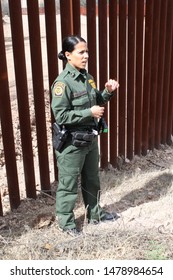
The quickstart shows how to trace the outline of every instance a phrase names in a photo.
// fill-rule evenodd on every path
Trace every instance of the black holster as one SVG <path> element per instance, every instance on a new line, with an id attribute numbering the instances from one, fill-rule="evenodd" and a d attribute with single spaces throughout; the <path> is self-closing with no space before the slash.
<path id="1" fill-rule="evenodd" d="M 53 145 L 54 149 L 60 152 L 67 139 L 68 135 L 68 131 L 64 128 L 60 128 L 62 127 L 57 124 L 58 123 L 53 123 Z"/>

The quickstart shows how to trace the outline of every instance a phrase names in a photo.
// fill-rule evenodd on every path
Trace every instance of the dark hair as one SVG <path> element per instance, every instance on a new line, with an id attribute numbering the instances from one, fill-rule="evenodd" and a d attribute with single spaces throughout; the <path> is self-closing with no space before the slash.
<path id="1" fill-rule="evenodd" d="M 72 52 L 75 48 L 76 44 L 78 44 L 80 42 L 85 42 L 86 44 L 86 41 L 81 37 L 77 35 L 71 35 L 73 36 L 68 36 L 63 39 L 62 47 L 62 51 L 58 54 L 58 58 L 64 61 L 67 61 L 67 59 L 65 55 L 66 50 L 68 52 Z"/>

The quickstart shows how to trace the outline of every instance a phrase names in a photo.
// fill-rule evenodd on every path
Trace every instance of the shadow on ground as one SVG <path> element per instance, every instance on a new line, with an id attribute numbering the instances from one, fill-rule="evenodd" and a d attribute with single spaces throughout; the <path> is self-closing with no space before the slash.
<path id="1" fill-rule="evenodd" d="M 173 175 L 170 173 L 164 173 L 158 176 L 157 176 L 148 182 L 141 188 L 136 190 L 136 189 L 130 192 L 119 200 L 119 201 L 109 205 L 109 208 L 113 209 L 119 213 L 124 211 L 131 207 L 135 207 L 144 203 L 155 201 L 159 200 L 161 196 L 166 195 L 166 194 L 171 187 L 173 182 Z"/>

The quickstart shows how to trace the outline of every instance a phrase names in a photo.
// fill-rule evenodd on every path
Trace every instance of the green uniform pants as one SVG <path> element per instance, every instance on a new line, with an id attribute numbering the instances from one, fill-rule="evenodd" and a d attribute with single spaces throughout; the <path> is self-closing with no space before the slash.
<path id="1" fill-rule="evenodd" d="M 60 153 L 56 151 L 57 162 L 58 168 L 58 186 L 56 196 L 56 213 L 58 217 L 58 221 L 59 225 L 62 229 L 71 229 L 76 227 L 75 222 L 74 212 L 73 212 L 78 193 L 78 179 L 81 174 L 81 182 L 82 192 L 84 203 L 87 208 L 88 214 L 88 218 L 91 220 L 100 220 L 104 215 L 103 211 L 99 205 L 100 186 L 98 165 L 99 157 L 97 137 L 92 141 L 90 147 L 82 147 L 78 148 L 72 145 L 69 146 Z"/>

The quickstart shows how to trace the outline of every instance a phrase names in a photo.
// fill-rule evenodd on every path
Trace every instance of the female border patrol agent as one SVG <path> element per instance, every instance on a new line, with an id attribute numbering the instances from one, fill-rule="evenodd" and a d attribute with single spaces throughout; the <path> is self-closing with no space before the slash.
<path id="1" fill-rule="evenodd" d="M 97 90 L 92 76 L 85 70 L 89 55 L 86 41 L 82 38 L 78 36 L 68 36 L 63 41 L 62 50 L 57 57 L 66 63 L 65 69 L 61 73 L 56 79 L 52 86 L 52 109 L 56 122 L 62 130 L 61 137 L 64 129 L 66 137 L 62 148 L 55 150 L 57 160 L 58 172 L 58 177 L 59 181 L 56 196 L 56 212 L 60 229 L 70 234 L 74 235 L 79 234 L 75 224 L 74 209 L 77 197 L 79 176 L 81 176 L 81 186 L 84 204 L 87 210 L 87 217 L 89 222 L 96 222 L 110 220 L 114 220 L 118 218 L 117 213 L 110 213 L 106 212 L 100 207 L 99 203 L 100 187 L 98 163 L 99 165 L 99 156 L 97 131 L 98 119 L 102 117 L 104 109 L 103 105 L 109 101 L 113 95 L 113 91 L 118 88 L 119 85 L 117 81 L 111 79 L 105 84 L 105 88 L 102 92 Z"/>

